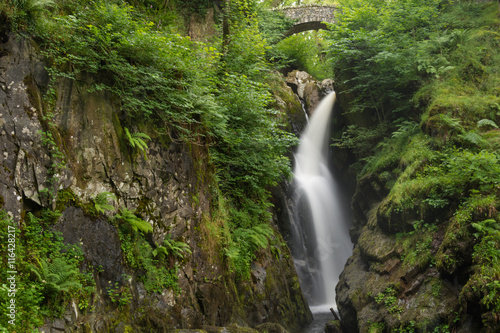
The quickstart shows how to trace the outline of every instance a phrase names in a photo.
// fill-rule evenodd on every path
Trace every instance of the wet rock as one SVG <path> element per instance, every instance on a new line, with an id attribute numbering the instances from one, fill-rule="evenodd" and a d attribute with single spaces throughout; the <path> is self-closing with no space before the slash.
<path id="1" fill-rule="evenodd" d="M 255 328 L 258 332 L 263 333 L 289 333 L 284 327 L 277 323 L 265 323 L 256 327 Z"/>
<path id="2" fill-rule="evenodd" d="M 325 325 L 324 333 L 343 333 L 342 327 L 341 326 L 341 322 L 337 320 L 329 322 L 328 321 Z"/>
<path id="3" fill-rule="evenodd" d="M 286 78 L 286 82 L 291 88 L 300 98 L 304 102 L 304 107 L 308 115 L 311 116 L 323 97 L 325 97 L 329 92 L 333 91 L 333 80 L 326 80 L 319 82 L 306 72 L 296 70 L 289 73 Z"/>
<path id="4" fill-rule="evenodd" d="M 101 288 L 105 289 L 109 287 L 109 280 L 112 283 L 119 281 L 120 277 L 126 272 L 123 262 L 122 254 L 117 229 L 108 222 L 102 219 L 93 219 L 85 215 L 81 208 L 70 207 L 64 211 L 60 222 L 55 226 L 55 230 L 61 231 L 66 243 L 80 245 L 84 253 L 86 265 L 91 265 L 95 268 L 100 268 L 99 279 Z"/>
<path id="5" fill-rule="evenodd" d="M 273 105 L 277 110 L 280 110 L 281 122 L 289 132 L 294 133 L 298 137 L 300 136 L 307 124 L 307 120 L 305 111 L 298 96 L 294 92 L 291 87 L 283 83 L 280 83 L 280 88 L 273 91 L 275 102 Z M 285 118 L 281 115 L 286 115 L 286 120 Z"/>

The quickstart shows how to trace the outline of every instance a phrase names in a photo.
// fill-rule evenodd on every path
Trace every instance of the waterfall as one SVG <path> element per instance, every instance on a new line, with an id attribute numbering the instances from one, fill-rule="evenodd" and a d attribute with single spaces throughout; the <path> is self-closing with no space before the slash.
<path id="1" fill-rule="evenodd" d="M 331 174 L 328 167 L 328 146 L 330 131 L 330 118 L 335 100 L 335 93 L 333 92 L 322 100 L 314 112 L 301 138 L 300 145 L 295 156 L 295 163 L 294 174 L 297 185 L 296 198 L 297 209 L 299 213 L 293 226 L 291 236 L 294 261 L 304 292 L 310 304 L 316 306 L 336 307 L 335 302 L 335 288 L 345 263 L 352 252 L 352 246 L 348 231 L 349 219 L 341 202 L 342 194 Z"/>

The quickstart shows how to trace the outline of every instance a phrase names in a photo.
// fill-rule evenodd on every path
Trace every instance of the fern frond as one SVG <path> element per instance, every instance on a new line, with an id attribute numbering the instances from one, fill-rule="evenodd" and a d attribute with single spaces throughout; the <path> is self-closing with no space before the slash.
<path id="1" fill-rule="evenodd" d="M 472 223 L 472 226 L 479 232 L 473 235 L 477 238 L 482 235 L 484 235 L 490 233 L 498 233 L 500 230 L 500 225 L 496 220 L 492 219 L 488 219 L 478 223 Z"/>
<path id="2" fill-rule="evenodd" d="M 146 158 L 146 151 L 148 148 L 147 143 L 143 140 L 151 140 L 151 137 L 144 133 L 139 132 L 131 134 L 128 128 L 124 128 L 125 134 L 129 144 L 132 148 L 136 148 L 140 150 L 144 153 L 144 157 Z"/>
<path id="3" fill-rule="evenodd" d="M 133 212 L 126 208 L 121 208 L 120 213 L 116 214 L 116 218 L 117 218 L 122 221 L 127 223 L 132 229 L 135 232 L 141 231 L 145 233 L 149 233 L 153 231 L 153 229 L 151 225 L 146 221 L 136 216 Z"/>
<path id="4" fill-rule="evenodd" d="M 50 263 L 43 259 L 37 260 L 39 267 L 32 264 L 30 266 L 31 271 L 34 272 L 37 277 L 44 287 L 47 292 L 68 292 L 72 288 L 80 288 L 81 284 L 77 281 L 76 276 L 79 272 L 71 265 L 62 258 L 55 258 L 52 263 Z"/>
<path id="5" fill-rule="evenodd" d="M 460 138 L 467 142 L 475 145 L 480 147 L 484 146 L 488 144 L 486 140 L 484 140 L 482 136 L 476 132 L 474 131 L 468 131 L 468 132 L 462 135 L 459 135 Z"/>
<path id="6" fill-rule="evenodd" d="M 265 223 L 260 224 L 255 226 L 249 229 L 245 229 L 241 228 L 236 230 L 234 234 L 238 234 L 251 244 L 256 248 L 266 248 L 268 245 L 268 240 L 274 233 L 273 229 L 269 225 Z"/>
<path id="7" fill-rule="evenodd" d="M 112 205 L 108 204 L 109 200 L 116 200 L 116 196 L 113 194 L 109 192 L 101 192 L 93 199 L 95 208 L 98 213 L 103 213 L 106 211 L 114 211 L 115 209 Z"/>
<path id="8" fill-rule="evenodd" d="M 461 122 L 459 119 L 455 118 L 453 118 L 445 114 L 441 114 L 440 113 L 439 118 L 443 124 L 444 125 L 449 128 L 457 132 L 458 133 L 462 133 L 463 131 L 463 127 L 461 126 Z"/>
<path id="9" fill-rule="evenodd" d="M 493 121 L 489 119 L 482 119 L 477 122 L 477 126 L 480 128 L 486 126 L 490 126 L 494 128 L 499 128 L 497 124 Z"/>
<path id="10" fill-rule="evenodd" d="M 177 256 L 181 258 L 184 258 L 184 253 L 186 253 L 191 254 L 192 252 L 189 245 L 187 243 L 180 241 L 176 241 L 171 238 L 171 234 L 166 236 L 163 243 L 166 249 L 168 249 L 168 252 L 175 256 Z"/>
<path id="11" fill-rule="evenodd" d="M 154 257 L 158 257 L 163 258 L 167 256 L 168 254 L 167 248 L 163 246 L 158 246 L 157 248 L 152 251 Z"/>
<path id="12" fill-rule="evenodd" d="M 135 144 L 131 135 L 128 129 L 129 128 L 124 128 L 125 135 L 127 140 L 132 147 L 134 148 L 135 146 Z"/>
<path id="13" fill-rule="evenodd" d="M 141 138 L 149 140 L 152 140 L 151 137 L 144 133 L 136 132 L 138 133 L 134 133 L 132 136 L 136 138 Z"/>

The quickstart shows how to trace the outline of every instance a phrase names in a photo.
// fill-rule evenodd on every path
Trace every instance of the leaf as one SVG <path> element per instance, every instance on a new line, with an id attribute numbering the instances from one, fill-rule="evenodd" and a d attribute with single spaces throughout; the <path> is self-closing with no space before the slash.
<path id="1" fill-rule="evenodd" d="M 150 223 L 144 220 L 137 217 L 133 212 L 126 208 L 121 208 L 120 213 L 116 214 L 116 218 L 117 218 L 122 221 L 127 223 L 132 229 L 135 233 L 136 232 L 140 231 L 146 233 L 150 233 L 154 230 Z"/>
<path id="2" fill-rule="evenodd" d="M 474 131 L 468 131 L 468 132 L 462 135 L 459 135 L 459 137 L 468 142 L 478 146 L 481 147 L 485 145 L 487 145 L 487 141 L 483 139 L 483 138 L 481 135 Z"/>
<path id="3" fill-rule="evenodd" d="M 490 126 L 498 129 L 499 128 L 497 124 L 493 121 L 489 119 L 482 119 L 477 122 L 477 126 L 480 127 Z"/>
<path id="4" fill-rule="evenodd" d="M 110 200 L 116 200 L 116 196 L 113 194 L 109 192 L 102 192 L 97 195 L 94 200 L 94 204 L 95 208 L 98 213 L 103 213 L 106 211 L 114 211 L 115 209 L 112 205 L 108 204 L 109 199 Z"/>
<path id="5" fill-rule="evenodd" d="M 146 151 L 148 148 L 147 143 L 143 140 L 151 140 L 150 136 L 144 133 L 139 132 L 131 134 L 128 128 L 124 128 L 126 138 L 127 138 L 129 145 L 133 148 L 137 148 L 143 152 L 144 154 L 145 159 L 146 157 Z"/>

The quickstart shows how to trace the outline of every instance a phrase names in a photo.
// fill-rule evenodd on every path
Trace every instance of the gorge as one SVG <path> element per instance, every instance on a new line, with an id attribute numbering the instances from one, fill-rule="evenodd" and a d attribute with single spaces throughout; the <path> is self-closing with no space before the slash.
<path id="1" fill-rule="evenodd" d="M 330 29 L 285 36 L 295 24 L 273 9 L 289 6 L 294 1 L 248 0 L 126 0 L 5 0 L 0 3 L 0 291 L 1 308 L 0 332 L 149 332 L 212 333 L 301 332 L 318 312 L 326 312 L 327 326 L 315 324 L 314 331 L 354 333 L 359 332 L 498 332 L 500 319 L 500 162 L 499 19 L 497 2 L 347 0 L 317 2 L 335 10 L 334 21 L 314 25 Z M 341 321 L 331 322 L 330 307 L 337 309 Z"/>

